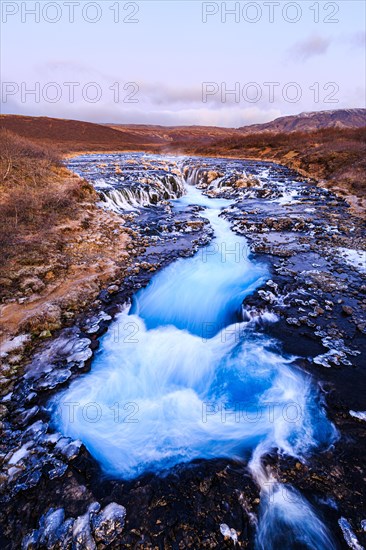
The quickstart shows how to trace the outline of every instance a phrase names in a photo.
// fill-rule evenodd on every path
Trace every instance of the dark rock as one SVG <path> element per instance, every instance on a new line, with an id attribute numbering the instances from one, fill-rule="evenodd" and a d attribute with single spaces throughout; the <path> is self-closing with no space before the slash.
<path id="1" fill-rule="evenodd" d="M 353 313 L 353 308 L 349 306 L 345 305 L 343 305 L 342 308 L 342 312 L 347 316 L 351 316 Z"/>

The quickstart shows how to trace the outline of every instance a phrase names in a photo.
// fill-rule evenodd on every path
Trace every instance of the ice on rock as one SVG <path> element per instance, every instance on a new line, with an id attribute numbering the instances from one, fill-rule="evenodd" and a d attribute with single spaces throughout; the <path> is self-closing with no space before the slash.
<path id="1" fill-rule="evenodd" d="M 92 355 L 92 351 L 90 348 L 91 340 L 87 338 L 82 338 L 72 342 L 72 347 L 67 357 L 67 362 L 84 362 L 89 359 Z"/>
<path id="2" fill-rule="evenodd" d="M 21 550 L 32 550 L 38 547 L 38 544 L 40 536 L 40 532 L 37 530 L 33 530 L 32 532 L 26 535 L 23 539 L 21 546 Z"/>
<path id="3" fill-rule="evenodd" d="M 76 327 L 69 329 L 65 329 L 60 336 L 48 344 L 35 355 L 32 361 L 27 368 L 24 378 L 32 380 L 38 380 L 42 378 L 47 381 L 43 387 L 44 380 L 40 384 L 41 389 L 51 387 L 55 380 L 57 386 L 62 381 L 58 379 L 58 372 L 60 379 L 65 376 L 65 380 L 69 378 L 68 368 L 59 368 L 63 365 L 66 366 L 75 363 L 80 367 L 84 367 L 84 362 L 92 356 L 92 351 L 90 348 L 91 340 L 88 338 L 80 338 L 80 332 Z M 43 378 L 48 374 L 50 378 Z"/>
<path id="4" fill-rule="evenodd" d="M 23 460 L 29 455 L 31 447 L 33 446 L 33 441 L 29 441 L 21 447 L 16 450 L 11 456 L 8 461 L 9 468 L 7 473 L 8 477 L 8 481 L 12 481 L 23 471 L 22 464 L 18 464 Z"/>
<path id="5" fill-rule="evenodd" d="M 87 513 L 82 516 L 79 516 L 75 521 L 73 527 L 73 548 L 76 550 L 96 550 L 97 547 L 91 532 L 91 520 L 93 515 L 97 513 L 100 509 L 99 503 L 94 503 L 89 506 Z"/>
<path id="6" fill-rule="evenodd" d="M 356 411 L 350 410 L 349 413 L 352 417 L 365 421 L 366 421 L 366 411 Z"/>
<path id="7" fill-rule="evenodd" d="M 71 371 L 68 369 L 57 369 L 50 373 L 36 385 L 38 389 L 53 389 L 58 386 L 66 382 L 71 376 Z"/>
<path id="8" fill-rule="evenodd" d="M 60 550 L 69 549 L 71 546 L 73 534 L 74 518 L 69 518 L 58 528 L 56 532 L 56 536 L 57 546 L 55 544 L 55 549 Z"/>
<path id="9" fill-rule="evenodd" d="M 32 337 L 28 334 L 20 334 L 12 339 L 2 342 L 0 349 L 0 357 L 4 359 L 7 355 L 23 348 L 24 346 Z"/>
<path id="10" fill-rule="evenodd" d="M 32 550 L 36 548 L 46 548 L 50 550 L 67 550 L 71 548 L 74 550 L 93 550 L 106 548 L 120 536 L 124 528 L 126 513 L 126 509 L 122 506 L 115 503 L 109 503 L 102 511 L 99 502 L 94 502 L 89 507 L 86 513 L 76 518 L 69 518 L 65 520 L 65 514 L 63 508 L 55 509 L 51 508 L 46 514 L 41 517 L 38 530 L 34 530 L 25 536 L 21 546 L 22 550 Z"/>
<path id="11" fill-rule="evenodd" d="M 271 292 L 269 291 L 259 290 L 258 293 L 263 300 L 271 304 L 272 304 L 277 301 L 277 297 Z"/>
<path id="12" fill-rule="evenodd" d="M 331 368 L 332 364 L 338 366 L 342 365 L 347 366 L 352 366 L 351 362 L 347 359 L 347 355 L 344 352 L 335 350 L 330 350 L 324 354 L 316 356 L 312 361 L 316 364 L 327 368 Z"/>
<path id="13" fill-rule="evenodd" d="M 27 396 L 25 400 L 25 403 L 29 404 L 30 403 L 37 397 L 37 393 L 33 391 L 31 391 Z"/>
<path id="14" fill-rule="evenodd" d="M 8 463 L 14 465 L 24 458 L 29 454 L 29 449 L 32 447 L 33 443 L 32 441 L 29 441 L 26 443 L 11 455 L 10 459 L 9 459 Z"/>
<path id="15" fill-rule="evenodd" d="M 356 356 L 360 354 L 359 350 L 354 350 L 346 346 L 343 339 L 339 338 L 331 338 L 324 331 L 320 330 L 314 333 L 322 338 L 322 345 L 329 350 L 324 354 L 318 356 L 313 359 L 313 363 L 329 368 L 333 364 L 337 366 L 343 365 L 346 366 L 352 366 L 352 363 L 348 360 L 347 355 Z"/>
<path id="16" fill-rule="evenodd" d="M 57 531 L 64 521 L 65 514 L 63 509 L 61 508 L 55 510 L 51 508 L 46 515 L 42 517 L 40 521 L 40 525 L 41 535 L 39 539 L 39 543 L 47 546 L 47 549 L 54 544 L 57 540 Z"/>
<path id="17" fill-rule="evenodd" d="M 342 517 L 338 520 L 338 523 L 343 533 L 344 538 L 348 546 L 353 550 L 364 550 L 364 547 L 360 545 L 356 536 L 352 529 L 352 528 L 349 522 L 346 518 Z"/>
<path id="18" fill-rule="evenodd" d="M 340 338 L 336 339 L 326 336 L 326 337 L 322 339 L 322 342 L 323 346 L 329 349 L 333 348 L 337 350 L 338 351 L 342 351 L 347 354 L 353 356 L 355 356 L 360 355 L 360 351 L 349 348 L 345 345 L 344 340 Z"/>
<path id="19" fill-rule="evenodd" d="M 228 538 L 232 539 L 235 545 L 238 541 L 238 537 L 237 533 L 235 529 L 229 527 L 227 524 L 223 523 L 224 524 L 220 524 L 220 531 L 222 535 L 226 538 Z"/>
<path id="20" fill-rule="evenodd" d="M 51 446 L 55 445 L 62 436 L 60 433 L 56 432 L 52 433 L 47 433 L 43 435 L 39 438 L 38 442 L 43 445 Z"/>
<path id="21" fill-rule="evenodd" d="M 102 542 L 107 545 L 111 544 L 122 532 L 124 527 L 126 514 L 126 509 L 122 506 L 115 503 L 111 503 L 105 507 L 102 511 L 93 518 L 94 535 L 96 542 Z"/>
<path id="22" fill-rule="evenodd" d="M 23 425 L 23 426 L 28 424 L 29 420 L 34 417 L 38 413 L 40 409 L 38 405 L 36 405 L 32 407 L 33 408 L 23 410 L 23 411 L 19 416 L 19 423 Z"/>
<path id="23" fill-rule="evenodd" d="M 67 470 L 68 466 L 69 465 L 57 460 L 54 460 L 53 464 L 54 468 L 48 472 L 48 476 L 50 480 L 62 477 L 65 473 Z"/>
<path id="24" fill-rule="evenodd" d="M 41 436 L 47 432 L 48 428 L 48 423 L 41 421 L 43 420 L 39 420 L 34 423 L 24 432 L 23 436 L 23 440 L 32 440 L 37 441 Z"/>
<path id="25" fill-rule="evenodd" d="M 24 491 L 36 486 L 39 482 L 42 476 L 42 472 L 37 469 L 30 472 L 30 473 L 23 482 L 19 483 L 16 484 L 13 490 L 13 494 L 16 494 L 20 492 L 20 491 Z"/>
<path id="26" fill-rule="evenodd" d="M 11 401 L 11 400 L 13 396 L 13 392 L 11 392 L 6 395 L 0 400 L 2 403 Z"/>
<path id="27" fill-rule="evenodd" d="M 79 454 L 82 443 L 80 440 L 73 440 L 69 438 L 61 438 L 57 443 L 54 450 L 60 454 L 64 458 L 70 461 L 76 458 Z"/>
<path id="28" fill-rule="evenodd" d="M 100 325 L 101 322 L 110 320 L 113 318 L 110 316 L 103 311 L 96 315 L 94 316 L 89 319 L 88 320 L 83 328 L 84 331 L 89 334 L 93 334 L 97 332 L 98 332 Z"/>
<path id="29" fill-rule="evenodd" d="M 366 273 L 366 251 L 339 247 L 338 250 L 340 254 L 343 258 L 347 264 L 351 265 L 360 271 Z"/>

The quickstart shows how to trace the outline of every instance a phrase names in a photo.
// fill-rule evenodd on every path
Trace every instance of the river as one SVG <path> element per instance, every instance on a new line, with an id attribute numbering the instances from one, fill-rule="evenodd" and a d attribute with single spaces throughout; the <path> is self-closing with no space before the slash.
<path id="1" fill-rule="evenodd" d="M 298 368 L 295 357 L 283 356 L 278 343 L 256 330 L 256 324 L 276 321 L 270 314 L 250 319 L 243 317 L 242 300 L 269 278 L 266 266 L 252 258 L 245 238 L 234 233 L 220 212 L 231 204 L 233 200 L 207 197 L 187 180 L 185 184 L 185 194 L 171 203 L 176 211 L 192 204 L 202 207 L 201 216 L 208 219 L 214 232 L 214 239 L 192 257 L 179 259 L 155 275 L 149 285 L 135 294 L 132 301 L 119 313 L 102 341 L 89 373 L 77 378 L 55 401 L 53 418 L 56 426 L 64 435 L 81 439 L 107 475 L 114 478 L 133 479 L 147 472 L 162 476 L 176 465 L 198 459 L 226 458 L 248 462 L 248 468 L 261 490 L 261 503 L 255 545 L 262 550 L 306 548 L 328 550 L 337 546 L 316 511 L 299 492 L 289 485 L 281 485 L 271 471 L 263 466 L 262 458 L 269 452 L 285 453 L 304 463 L 313 451 L 332 445 L 337 432 L 327 418 L 314 380 Z"/>

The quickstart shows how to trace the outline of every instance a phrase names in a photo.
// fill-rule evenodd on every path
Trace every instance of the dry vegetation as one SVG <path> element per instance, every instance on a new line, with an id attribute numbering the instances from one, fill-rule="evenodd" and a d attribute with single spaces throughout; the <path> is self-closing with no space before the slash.
<path id="1" fill-rule="evenodd" d="M 341 129 L 329 128 L 310 132 L 276 133 L 263 133 L 242 135 L 234 138 L 222 139 L 217 141 L 209 147 L 196 147 L 193 152 L 197 154 L 205 154 L 217 156 L 228 156 L 269 160 L 282 164 L 295 169 L 307 176 L 321 181 L 323 185 L 348 197 L 353 194 L 358 200 L 354 206 L 365 207 L 366 195 L 366 128 L 348 129 Z"/>
<path id="2" fill-rule="evenodd" d="M 102 210 L 96 206 L 97 194 L 86 181 L 70 173 L 63 167 L 56 150 L 35 143 L 3 129 L 0 133 L 0 219 L 2 230 L 0 236 L 0 336 L 7 338 L 19 332 L 26 332 L 36 336 L 46 331 L 47 335 L 61 326 L 95 298 L 102 286 L 116 281 L 127 264 L 126 245 L 129 239 L 121 217 Z"/>
<path id="3" fill-rule="evenodd" d="M 55 150 L 35 144 L 9 131 L 2 129 L 0 133 L 0 221 L 2 229 L 0 236 L 0 251 L 3 262 L 8 261 L 27 250 L 41 248 L 47 236 L 60 221 L 71 218 L 75 213 L 80 202 L 92 198 L 95 191 L 85 182 L 81 185 L 79 180 L 70 176 L 61 164 L 60 158 Z M 60 240 L 58 246 L 63 245 Z"/>
<path id="4" fill-rule="evenodd" d="M 150 147 L 154 148 L 165 141 L 162 137 L 151 132 L 145 132 L 143 140 L 140 134 L 128 126 L 124 127 L 120 130 L 104 125 L 73 120 L 57 119 L 46 117 L 36 117 L 16 115 L 0 115 L 0 127 L 9 130 L 42 146 L 57 147 L 60 153 L 80 152 L 84 151 L 139 150 Z"/>

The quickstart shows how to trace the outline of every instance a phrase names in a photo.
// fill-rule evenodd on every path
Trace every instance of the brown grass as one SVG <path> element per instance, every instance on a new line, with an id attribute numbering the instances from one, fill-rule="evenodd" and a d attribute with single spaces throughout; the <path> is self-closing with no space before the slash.
<path id="1" fill-rule="evenodd" d="M 48 147 L 38 145 L 9 131 L 2 129 L 0 133 L 0 222 L 2 229 L 0 236 L 0 253 L 3 263 L 32 245 L 37 249 L 44 240 L 47 233 L 58 223 L 64 219 L 72 217 L 80 201 L 94 193 L 88 184 L 81 185 L 79 180 L 73 178 L 65 179 L 66 171 L 61 165 L 61 161 L 58 152 Z"/>
<path id="2" fill-rule="evenodd" d="M 104 211 L 96 206 L 98 195 L 86 181 L 71 173 L 62 165 L 57 150 L 36 143 L 3 129 L 0 133 L 0 222 L 2 230 L 0 236 L 0 344 L 19 332 L 28 332 L 35 338 L 44 331 L 53 331 L 72 321 L 75 315 L 94 300 L 101 288 L 123 276 L 124 270 L 129 264 L 126 248 L 129 237 L 123 227 L 123 219 L 116 214 Z"/>

